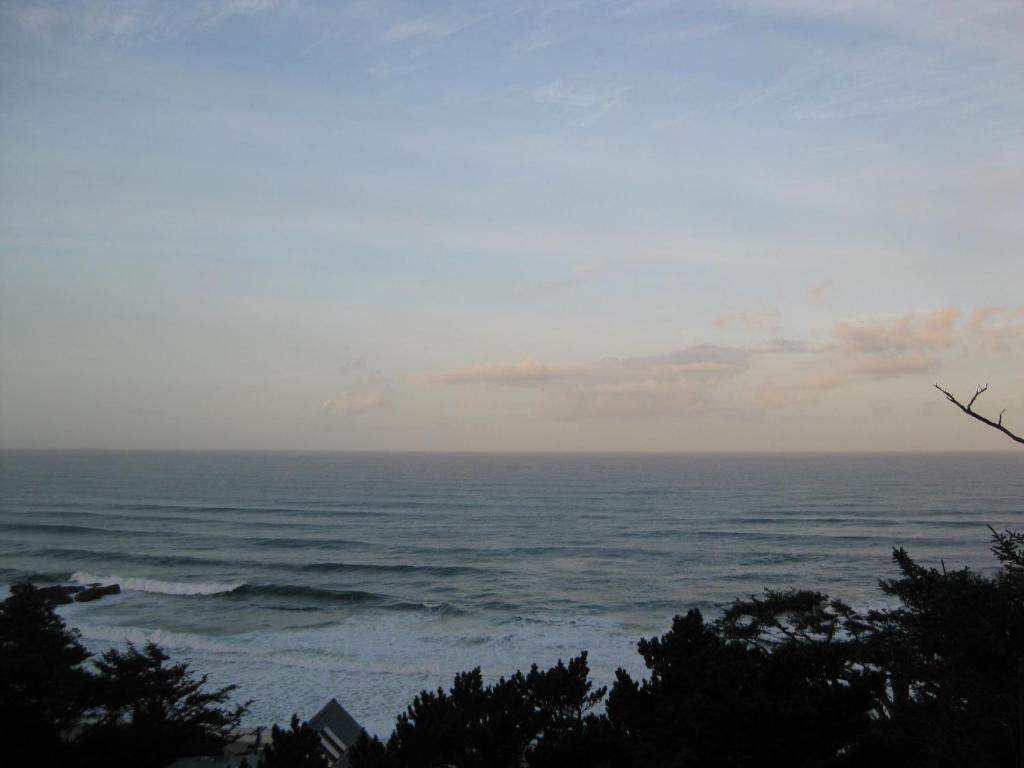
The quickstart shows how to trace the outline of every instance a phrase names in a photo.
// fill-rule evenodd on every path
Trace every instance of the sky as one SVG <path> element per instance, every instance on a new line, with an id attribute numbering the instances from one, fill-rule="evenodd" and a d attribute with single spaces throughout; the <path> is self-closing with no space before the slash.
<path id="1" fill-rule="evenodd" d="M 936 381 L 963 397 L 988 382 L 977 409 L 1024 432 L 1024 4 L 1017 0 L 594 0 L 422 3 L 283 0 L 83 0 L 75 2 L 0 0 L 0 448 L 510 451 L 757 451 L 1013 449 L 1012 442 L 957 412 L 932 386 Z"/>

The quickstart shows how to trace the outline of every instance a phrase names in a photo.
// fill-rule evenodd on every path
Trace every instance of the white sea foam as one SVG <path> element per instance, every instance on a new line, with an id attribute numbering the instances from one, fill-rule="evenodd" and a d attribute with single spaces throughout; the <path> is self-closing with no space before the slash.
<path id="1" fill-rule="evenodd" d="M 176 582 L 155 579 L 132 577 L 124 577 L 116 575 L 101 576 L 83 572 L 76 572 L 71 577 L 72 581 L 81 584 L 99 583 L 106 584 L 119 584 L 122 590 L 170 595 L 212 595 L 232 592 L 243 585 L 239 583 Z"/>
<path id="2" fill-rule="evenodd" d="M 237 700 L 255 700 L 245 723 L 254 725 L 286 722 L 293 712 L 309 718 L 329 696 L 337 696 L 368 730 L 384 737 L 390 732 L 396 715 L 422 690 L 450 686 L 455 673 L 480 665 L 488 682 L 519 669 L 526 670 L 533 661 L 544 667 L 588 649 L 594 684 L 607 685 L 613 681 L 616 667 L 624 666 L 635 676 L 644 674 L 642 661 L 635 651 L 636 635 L 607 620 L 550 620 L 534 622 L 512 622 L 500 628 L 470 619 L 427 619 L 411 614 L 354 615 L 328 627 L 214 636 L 162 629 L 87 623 L 92 613 L 84 612 L 69 622 L 78 628 L 91 651 L 98 652 L 127 641 L 139 646 L 149 641 L 157 642 L 176 661 L 188 662 L 197 673 L 209 674 L 210 686 L 238 684 Z M 462 642 L 466 637 L 474 641 L 470 649 Z"/>
<path id="3" fill-rule="evenodd" d="M 166 650 L 175 651 L 192 651 L 211 655 L 236 653 L 239 649 L 228 642 L 219 642 L 214 638 L 188 633 L 174 632 L 169 630 L 84 624 L 77 625 L 84 640 L 117 646 L 128 642 L 140 647 L 150 642 L 156 643 Z"/>

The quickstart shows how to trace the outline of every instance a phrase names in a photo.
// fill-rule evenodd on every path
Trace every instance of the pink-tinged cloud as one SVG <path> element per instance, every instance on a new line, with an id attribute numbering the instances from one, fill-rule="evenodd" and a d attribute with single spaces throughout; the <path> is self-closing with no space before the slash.
<path id="1" fill-rule="evenodd" d="M 430 374 L 420 379 L 433 383 L 529 387 L 541 393 L 542 411 L 550 417 L 564 419 L 619 419 L 670 416 L 686 412 L 711 400 L 711 385 L 739 376 L 747 370 L 751 353 L 747 349 L 706 344 L 696 345 L 666 354 L 603 359 L 599 361 L 571 366 L 555 367 L 530 361 L 500 365 L 482 365 Z"/>
<path id="2" fill-rule="evenodd" d="M 993 354 L 1010 351 L 1014 340 L 1024 336 L 1024 306 L 1013 309 L 1001 306 L 984 306 L 976 309 L 966 326 L 966 330 L 972 335 L 978 350 L 986 354 Z"/>
<path id="3" fill-rule="evenodd" d="M 832 334 L 845 354 L 889 355 L 918 351 L 932 351 L 951 346 L 954 341 L 959 310 L 953 306 L 927 312 L 911 313 L 895 317 L 873 318 L 839 322 L 832 327 Z"/>

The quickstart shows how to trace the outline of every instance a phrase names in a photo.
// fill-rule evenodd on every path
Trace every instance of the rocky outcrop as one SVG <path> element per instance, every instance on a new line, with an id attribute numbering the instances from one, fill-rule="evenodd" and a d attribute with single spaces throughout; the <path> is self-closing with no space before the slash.
<path id="1" fill-rule="evenodd" d="M 86 589 L 82 586 L 56 585 L 37 588 L 40 595 L 46 599 L 57 605 L 62 605 L 72 603 L 75 595 Z"/>
<path id="2" fill-rule="evenodd" d="M 90 586 L 76 593 L 74 597 L 74 602 L 88 602 L 96 600 L 107 595 L 120 594 L 120 584 L 101 585 Z"/>

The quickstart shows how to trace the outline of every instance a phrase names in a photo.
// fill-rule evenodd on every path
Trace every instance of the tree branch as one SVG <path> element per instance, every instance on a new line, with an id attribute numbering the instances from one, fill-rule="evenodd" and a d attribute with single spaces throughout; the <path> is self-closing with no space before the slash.
<path id="1" fill-rule="evenodd" d="M 965 405 L 959 401 L 956 397 L 936 383 L 934 387 L 944 394 L 947 400 L 957 406 L 966 414 L 1003 433 L 1016 442 L 1024 444 L 1024 438 L 1015 434 L 1007 428 L 1002 425 L 1002 418 L 1007 409 L 1004 409 L 1000 414 L 997 421 L 993 421 L 979 414 L 973 410 L 973 405 L 980 395 L 987 391 L 988 385 L 978 387 L 976 392 L 969 402 Z"/>

